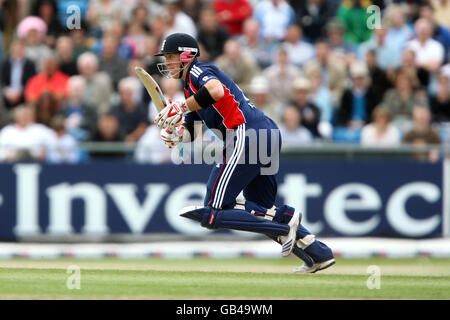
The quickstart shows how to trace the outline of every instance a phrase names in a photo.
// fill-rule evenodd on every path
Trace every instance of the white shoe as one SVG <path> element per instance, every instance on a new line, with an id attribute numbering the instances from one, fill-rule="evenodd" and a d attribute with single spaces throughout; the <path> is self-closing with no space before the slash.
<path id="1" fill-rule="evenodd" d="M 293 249 L 296 242 L 296 235 L 297 231 L 300 226 L 302 215 L 299 211 L 295 210 L 294 214 L 288 224 L 290 228 L 288 235 L 284 236 L 279 236 L 279 239 L 282 246 L 282 252 L 281 252 L 283 257 L 286 257 L 290 255 Z"/>
<path id="2" fill-rule="evenodd" d="M 309 267 L 306 265 L 305 264 L 299 267 L 294 268 L 293 271 L 295 273 L 303 273 L 301 274 L 310 273 L 314 273 L 321 270 L 325 269 L 331 266 L 335 263 L 335 259 L 333 257 L 332 259 L 322 262 L 318 263 L 314 263 L 313 266 Z"/>

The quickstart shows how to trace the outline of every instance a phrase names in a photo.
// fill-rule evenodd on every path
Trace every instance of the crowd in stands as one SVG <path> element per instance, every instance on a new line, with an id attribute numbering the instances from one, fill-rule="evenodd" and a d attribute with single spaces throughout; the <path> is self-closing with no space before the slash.
<path id="1" fill-rule="evenodd" d="M 0 161 L 35 160 L 57 162 L 79 162 L 89 158 L 125 158 L 127 153 L 83 152 L 77 147 L 81 142 L 122 142 L 136 145 L 135 161 L 161 163 L 170 161 L 170 152 L 159 139 L 159 130 L 151 123 L 156 111 L 149 96 L 134 72 L 136 66 L 143 67 L 158 80 L 168 98 L 175 100 L 184 99 L 180 80 L 162 78 L 157 69 L 160 58 L 154 56 L 166 36 L 175 32 L 189 33 L 199 41 L 201 53 L 200 61 L 213 62 L 232 78 L 253 102 L 279 125 L 286 148 L 318 142 L 352 143 L 375 147 L 381 146 L 392 147 L 408 143 L 424 145 L 447 143 L 450 139 L 450 0 L 119 0 L 20 0 L 15 1 L 0 1 Z M 439 154 L 429 153 L 424 158 L 434 161 L 439 158 Z"/>

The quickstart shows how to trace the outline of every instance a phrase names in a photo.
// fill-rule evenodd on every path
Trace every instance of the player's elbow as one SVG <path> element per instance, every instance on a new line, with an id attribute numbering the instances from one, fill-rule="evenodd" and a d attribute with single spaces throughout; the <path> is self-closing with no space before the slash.
<path id="1" fill-rule="evenodd" d="M 215 79 L 210 81 L 206 84 L 206 86 L 211 97 L 216 101 L 220 100 L 224 95 L 225 94 L 223 86 L 221 82 Z"/>

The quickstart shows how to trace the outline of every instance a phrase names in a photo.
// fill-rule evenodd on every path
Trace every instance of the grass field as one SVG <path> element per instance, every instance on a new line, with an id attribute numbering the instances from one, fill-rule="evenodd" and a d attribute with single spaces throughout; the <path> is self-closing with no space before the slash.
<path id="1" fill-rule="evenodd" d="M 209 258 L 175 259 L 150 258 L 146 259 L 120 259 L 116 258 L 94 259 L 75 259 L 71 258 L 50 260 L 20 259 L 0 260 L 0 299 L 191 299 L 450 299 L 450 259 L 421 258 L 409 259 L 392 259 L 382 258 L 360 259 L 337 259 L 336 265 L 319 273 L 302 275 L 291 273 L 293 267 L 298 266 L 298 260 L 290 257 L 285 259 L 258 259 L 249 257 L 236 259 L 213 259 Z M 368 289 L 367 282 L 370 274 L 366 272 L 369 265 L 376 265 L 381 272 L 380 289 Z M 75 284 L 73 274 L 67 272 L 67 268 L 72 265 L 79 267 L 80 273 L 80 289 L 68 289 L 67 283 Z"/>

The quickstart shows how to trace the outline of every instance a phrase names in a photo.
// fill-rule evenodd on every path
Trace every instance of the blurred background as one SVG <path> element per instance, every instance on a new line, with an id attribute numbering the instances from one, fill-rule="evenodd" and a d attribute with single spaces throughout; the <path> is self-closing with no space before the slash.
<path id="1" fill-rule="evenodd" d="M 361 0 L 179 0 L 83 0 L 41 1 L 11 0 L 0 2 L 0 240 L 29 242 L 132 242 L 212 239 L 229 240 L 258 240 L 260 236 L 224 231 L 212 232 L 177 216 L 178 210 L 184 206 L 201 203 L 210 167 L 201 163 L 201 154 L 217 141 L 207 130 L 200 134 L 194 147 L 185 146 L 182 155 L 167 149 L 159 138 L 159 130 L 151 123 L 156 110 L 134 71 L 135 66 L 143 67 L 157 79 L 167 97 L 173 100 L 184 100 L 182 84 L 178 80 L 162 78 L 157 69 L 158 58 L 153 56 L 166 36 L 175 32 L 189 33 L 197 39 L 201 47 L 200 61 L 215 63 L 235 81 L 256 106 L 277 122 L 284 136 L 279 178 L 279 203 L 285 203 L 304 211 L 304 225 L 319 237 L 334 239 L 336 253 L 343 255 L 431 255 L 450 256 L 449 246 L 439 241 L 449 239 L 450 228 L 450 0 Z M 235 248 L 237 254 L 255 253 L 256 246 Z M 399 247 L 385 245 L 412 239 L 416 240 Z M 353 237 L 364 238 L 369 242 L 344 242 Z M 424 248 L 418 241 L 431 239 L 433 244 Z"/>

